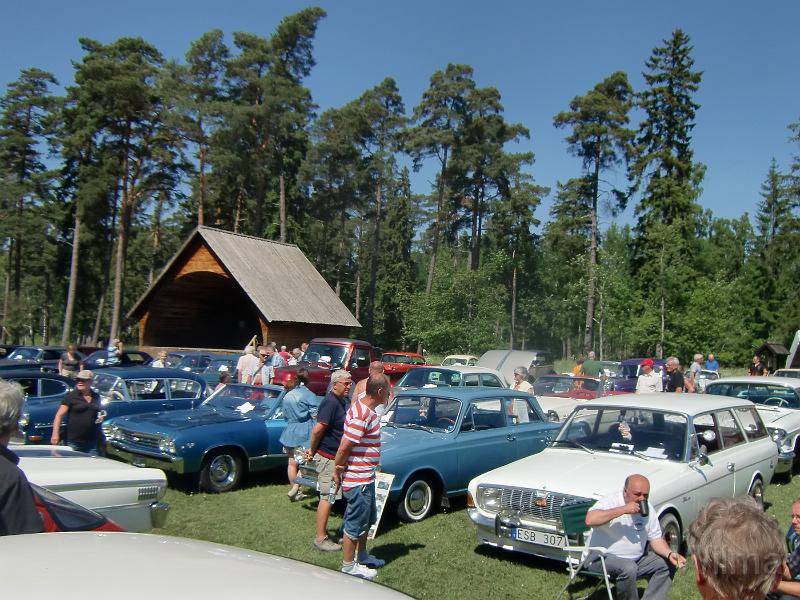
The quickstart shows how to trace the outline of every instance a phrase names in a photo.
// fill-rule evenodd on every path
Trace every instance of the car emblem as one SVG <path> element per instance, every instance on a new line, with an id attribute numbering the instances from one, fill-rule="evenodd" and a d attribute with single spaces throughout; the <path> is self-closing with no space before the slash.
<path id="1" fill-rule="evenodd" d="M 545 508 L 547 505 L 547 498 L 545 497 L 543 498 L 537 498 L 534 502 L 535 506 L 539 507 L 540 508 Z"/>

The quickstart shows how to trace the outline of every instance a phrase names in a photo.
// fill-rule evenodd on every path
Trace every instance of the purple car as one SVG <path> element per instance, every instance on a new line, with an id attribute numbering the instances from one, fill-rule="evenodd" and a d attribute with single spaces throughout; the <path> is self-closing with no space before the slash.
<path id="1" fill-rule="evenodd" d="M 634 358 L 621 361 L 619 372 L 619 377 L 615 378 L 608 384 L 611 390 L 618 392 L 626 392 L 630 393 L 635 392 L 638 377 L 640 373 L 640 366 L 644 358 Z M 653 359 L 654 363 L 654 371 L 661 374 L 663 382 L 666 384 L 667 374 L 664 368 L 666 361 L 662 359 Z"/>

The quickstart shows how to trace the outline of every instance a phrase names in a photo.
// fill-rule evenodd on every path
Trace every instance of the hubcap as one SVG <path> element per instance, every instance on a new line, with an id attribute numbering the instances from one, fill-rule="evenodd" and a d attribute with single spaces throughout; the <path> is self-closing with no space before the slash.
<path id="1" fill-rule="evenodd" d="M 430 498 L 429 489 L 425 483 L 421 482 L 415 482 L 409 490 L 407 496 L 406 505 L 409 511 L 413 515 L 421 515 L 426 511 L 430 502 Z"/>
<path id="2" fill-rule="evenodd" d="M 226 455 L 221 455 L 214 458 L 210 466 L 210 471 L 211 479 L 216 483 L 231 483 L 235 475 L 235 462 L 232 456 Z"/>

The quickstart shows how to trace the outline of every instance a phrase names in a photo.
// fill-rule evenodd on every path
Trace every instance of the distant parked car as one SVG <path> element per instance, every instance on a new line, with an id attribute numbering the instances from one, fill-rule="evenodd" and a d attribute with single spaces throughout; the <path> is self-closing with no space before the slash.
<path id="1" fill-rule="evenodd" d="M 543 411 L 549 416 L 557 420 L 564 420 L 576 406 L 590 400 L 620 393 L 606 388 L 606 379 L 567 375 L 545 375 L 537 378 L 533 385 L 533 392 Z"/>
<path id="2" fill-rule="evenodd" d="M 711 382 L 718 380 L 721 377 L 717 371 L 702 369 L 699 373 L 698 378 L 696 384 L 698 393 L 701 393 L 705 390 L 706 386 Z"/>
<path id="3" fill-rule="evenodd" d="M 553 357 L 550 352 L 543 350 L 489 350 L 482 355 L 477 364 L 479 366 L 494 369 L 501 372 L 508 381 L 513 381 L 513 370 L 518 367 L 525 367 L 528 371 L 528 380 L 532 383 L 540 376 L 553 373 Z"/>
<path id="4" fill-rule="evenodd" d="M 209 387 L 213 389 L 219 382 L 219 376 L 224 367 L 232 376 L 235 374 L 238 361 L 241 355 L 237 354 L 226 354 L 224 355 L 215 355 L 212 360 L 205 369 L 199 373 L 206 381 Z"/>
<path id="5" fill-rule="evenodd" d="M 113 600 L 141 600 L 144 587 L 163 597 L 199 600 L 216 600 L 233 595 L 243 598 L 280 597 L 296 594 L 299 585 L 308 597 L 343 598 L 350 600 L 410 600 L 410 597 L 386 587 L 325 568 L 251 550 L 185 538 L 157 535 L 125 533 L 79 532 L 6 536 L 0 537 L 0 554 L 3 558 L 3 570 L 6 575 L 3 582 L 4 597 L 22 598 L 35 586 L 37 596 L 62 600 L 84 600 L 88 586 L 94 589 L 106 582 L 114 586 Z"/>
<path id="6" fill-rule="evenodd" d="M 62 354 L 66 352 L 66 348 L 54 346 L 19 346 L 12 351 L 8 356 L 0 361 L 0 371 L 26 369 L 35 369 L 43 371 L 57 372 L 58 368 L 58 363 Z M 84 355 L 80 355 L 81 360 Z"/>
<path id="7" fill-rule="evenodd" d="M 475 366 L 478 361 L 478 357 L 471 355 L 466 355 L 460 354 L 458 355 L 449 355 L 444 358 L 441 363 L 441 366 L 456 366 L 460 365 L 467 366 Z"/>
<path id="8" fill-rule="evenodd" d="M 58 494 L 31 483 L 35 504 L 43 523 L 45 533 L 62 532 L 90 531 L 119 532 L 124 531 L 124 529 L 103 515 L 73 502 Z"/>
<path id="9" fill-rule="evenodd" d="M 408 389 L 442 387 L 460 387 L 464 386 L 473 387 L 494 387 L 505 388 L 509 387 L 507 382 L 501 373 L 495 370 L 481 367 L 455 365 L 450 367 L 432 366 L 421 366 L 413 369 L 406 373 L 394 386 L 398 389 Z"/>
<path id="10" fill-rule="evenodd" d="M 635 392 L 638 378 L 641 373 L 641 363 L 645 358 L 632 358 L 621 361 L 620 368 L 618 375 L 619 377 L 615 379 L 613 386 L 614 391 L 621 392 Z M 662 376 L 662 383 L 666 384 L 667 375 L 665 367 L 666 361 L 661 359 L 654 359 L 653 372 Z"/>
<path id="11" fill-rule="evenodd" d="M 164 525 L 169 506 L 161 501 L 166 491 L 166 477 L 160 469 L 141 469 L 102 457 L 92 457 L 73 450 L 66 446 L 47 446 L 11 445 L 10 449 L 20 457 L 19 465 L 30 482 L 63 496 L 71 501 L 100 513 L 128 531 L 144 531 Z"/>
<path id="12" fill-rule="evenodd" d="M 8 357 L 9 354 L 19 346 L 16 344 L 0 344 L 0 359 L 4 359 Z"/>
<path id="13" fill-rule="evenodd" d="M 388 409 L 381 433 L 381 471 L 395 475 L 389 494 L 389 500 L 397 506 L 398 516 L 406 522 L 420 521 L 432 513 L 440 502 L 447 504 L 451 498 L 465 493 L 467 484 L 474 475 L 542 450 L 559 428 L 558 424 L 547 421 L 534 398 L 528 394 L 506 389 L 470 388 L 439 388 L 399 392 Z M 302 484 L 316 486 L 316 472 L 308 465 L 304 465 Z"/>
<path id="14" fill-rule="evenodd" d="M 176 369 L 145 367 L 127 368 L 115 367 L 95 371 L 91 387 L 101 395 L 101 403 L 106 413 L 106 418 L 123 415 L 186 409 L 199 405 L 207 395 L 206 381 L 197 374 Z"/>
<path id="15" fill-rule="evenodd" d="M 424 356 L 416 353 L 395 351 L 391 352 L 383 352 L 380 360 L 383 362 L 385 373 L 393 380 L 399 378 L 413 368 L 426 364 L 426 360 Z"/>
<path id="16" fill-rule="evenodd" d="M 108 350 L 97 350 L 91 354 L 82 361 L 84 368 L 91 370 L 114 366 L 115 367 L 139 367 L 148 366 L 153 359 L 148 353 L 137 350 L 124 350 L 120 355 L 116 355 L 110 360 L 110 354 Z"/>
<path id="17" fill-rule="evenodd" d="M 754 377 L 744 376 L 742 377 L 726 377 L 709 383 L 705 389 L 705 393 L 747 400 L 755 403 L 761 417 L 772 434 L 778 438 L 781 445 L 781 452 L 775 474 L 782 475 L 786 480 L 791 480 L 794 470 L 800 469 L 800 379 L 780 377 L 764 376 Z"/>
<path id="18" fill-rule="evenodd" d="M 54 373 L 27 370 L 1 372 L 2 379 L 20 384 L 25 394 L 25 402 L 19 423 L 19 438 L 14 440 L 22 443 L 41 444 L 49 443 L 52 432 L 52 425 L 55 414 L 61 402 L 68 392 L 74 389 L 74 380 Z M 62 438 L 66 428 L 66 422 L 62 426 Z"/>
<path id="19" fill-rule="evenodd" d="M 800 378 L 800 369 L 790 368 L 786 368 L 782 369 L 779 369 L 774 372 L 773 376 L 779 377 Z"/>
<path id="20" fill-rule="evenodd" d="M 214 360 L 215 355 L 211 353 L 199 351 L 178 351 L 168 353 L 167 358 L 167 365 L 172 368 L 188 371 L 195 373 L 202 373 L 210 364 Z"/>
<path id="21" fill-rule="evenodd" d="M 135 415 L 108 420 L 103 427 L 107 443 L 107 454 L 139 466 L 154 467 L 181 474 L 198 475 L 200 487 L 207 492 L 224 492 L 234 489 L 248 472 L 266 470 L 280 464 L 286 464 L 287 458 L 278 439 L 287 425 L 281 409 L 282 388 L 278 386 L 253 386 L 242 384 L 231 384 L 221 388 L 195 409 L 158 413 Z"/>

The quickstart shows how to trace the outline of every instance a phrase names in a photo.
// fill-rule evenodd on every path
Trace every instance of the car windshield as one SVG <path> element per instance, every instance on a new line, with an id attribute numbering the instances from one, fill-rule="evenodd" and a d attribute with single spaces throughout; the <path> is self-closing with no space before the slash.
<path id="1" fill-rule="evenodd" d="M 183 356 L 178 354 L 168 353 L 166 361 L 166 366 L 169 367 L 174 368 L 183 360 Z"/>
<path id="2" fill-rule="evenodd" d="M 633 378 L 638 377 L 639 371 L 639 364 L 630 364 L 628 365 L 623 365 L 620 370 L 621 376 L 625 378 Z"/>
<path id="3" fill-rule="evenodd" d="M 204 402 L 203 406 L 209 407 L 219 410 L 236 410 L 243 414 L 251 413 L 254 415 L 267 416 L 278 403 L 277 399 L 281 394 L 281 389 L 261 388 L 253 386 L 236 384 L 230 384 L 220 389 Z"/>
<path id="4" fill-rule="evenodd" d="M 92 382 L 92 388 L 96 390 L 101 396 L 109 396 L 111 392 L 116 391 L 124 394 L 124 382 L 120 377 L 112 375 L 100 373 L 95 373 Z"/>
<path id="5" fill-rule="evenodd" d="M 335 368 L 343 366 L 345 361 L 347 348 L 343 346 L 326 344 L 314 343 L 309 346 L 303 357 L 303 362 L 318 363 L 325 363 L 330 365 Z"/>
<path id="6" fill-rule="evenodd" d="M 747 382 L 721 382 L 709 384 L 705 387 L 706 393 L 724 396 L 746 399 L 758 404 L 780 407 L 787 407 L 796 409 L 800 408 L 800 400 L 794 389 L 790 386 L 760 383 L 753 383 Z"/>
<path id="7" fill-rule="evenodd" d="M 18 360 L 35 360 L 39 354 L 39 350 L 35 348 L 16 348 L 8 357 L 9 359 Z"/>
<path id="8" fill-rule="evenodd" d="M 571 377 L 567 376 L 563 377 L 556 377 L 544 376 L 536 379 L 534 383 L 534 395 L 542 395 L 562 397 L 595 397 L 600 386 L 599 381 L 587 378 Z"/>
<path id="9" fill-rule="evenodd" d="M 205 370 L 205 372 L 211 373 L 212 372 L 218 372 L 223 365 L 231 373 L 236 369 L 237 359 L 216 359 L 218 360 L 213 360 Z"/>
<path id="10" fill-rule="evenodd" d="M 461 402 L 455 399 L 430 396 L 405 396 L 399 395 L 389 409 L 389 417 L 388 422 L 399 427 L 438 430 L 449 432 L 453 431 L 460 412 Z"/>
<path id="11" fill-rule="evenodd" d="M 570 447 L 592 451 L 635 454 L 640 457 L 679 461 L 683 461 L 686 447 L 687 419 L 685 415 L 647 409 L 608 407 L 584 407 L 575 411 L 562 427 L 553 443 L 554 447 Z"/>
<path id="12" fill-rule="evenodd" d="M 445 369 L 417 368 L 410 371 L 399 380 L 397 385 L 400 387 L 440 387 L 459 386 L 461 381 L 461 373 L 457 371 Z"/>

